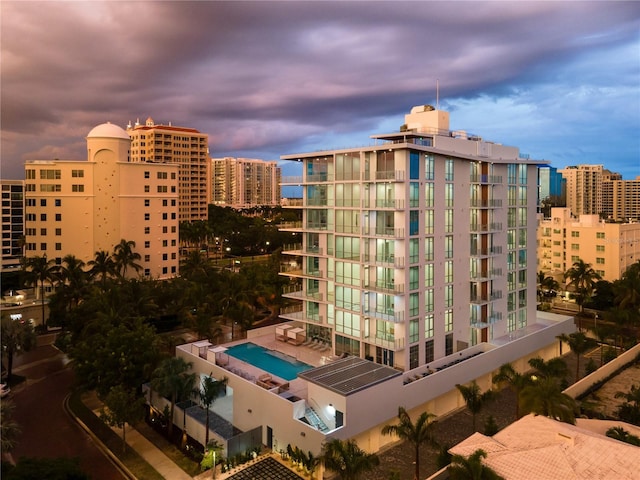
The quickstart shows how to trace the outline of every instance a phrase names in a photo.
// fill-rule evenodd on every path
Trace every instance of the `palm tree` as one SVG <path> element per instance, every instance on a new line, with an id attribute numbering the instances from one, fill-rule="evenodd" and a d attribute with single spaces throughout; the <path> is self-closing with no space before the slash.
<path id="1" fill-rule="evenodd" d="M 495 393 L 491 390 L 482 393 L 475 380 L 468 386 L 457 384 L 456 387 L 460 392 L 465 402 L 467 407 L 472 414 L 473 426 L 473 431 L 476 432 L 476 419 L 477 415 L 481 410 L 485 403 L 491 400 L 495 397 Z"/>
<path id="2" fill-rule="evenodd" d="M 540 271 L 537 275 L 537 281 L 539 288 L 538 287 L 539 294 L 537 295 L 541 296 L 543 291 L 550 291 L 554 290 L 554 291 L 559 289 L 559 283 L 551 276 L 547 276 L 546 272 Z"/>
<path id="3" fill-rule="evenodd" d="M 580 356 L 595 348 L 596 344 L 595 340 L 587 336 L 581 332 L 575 332 L 568 335 L 564 334 L 564 333 L 556 337 L 558 339 L 563 342 L 568 344 L 571 350 L 576 356 L 576 372 L 575 381 L 577 382 L 579 379 Z"/>
<path id="4" fill-rule="evenodd" d="M 616 305 L 623 309 L 629 308 L 637 312 L 640 307 L 640 260 L 627 268 L 620 279 L 613 283 L 614 291 L 616 295 L 615 300 Z"/>
<path id="5" fill-rule="evenodd" d="M 354 440 L 343 441 L 338 439 L 333 439 L 326 442 L 323 446 L 320 458 L 327 469 L 336 472 L 342 480 L 356 480 L 363 474 L 379 465 L 379 459 L 377 455 L 372 453 L 368 453 L 359 448 Z"/>
<path id="6" fill-rule="evenodd" d="M 15 447 L 17 443 L 17 438 L 21 432 L 20 426 L 12 419 L 13 410 L 15 409 L 15 405 L 10 399 L 3 399 L 0 403 L 0 439 L 2 459 L 3 463 L 6 459 L 11 461 L 11 452 Z"/>
<path id="7" fill-rule="evenodd" d="M 26 274 L 25 281 L 27 285 L 40 284 L 40 298 L 42 306 L 42 320 L 44 328 L 46 328 L 45 307 L 44 301 L 45 299 L 44 291 L 45 291 L 45 282 L 51 283 L 57 278 L 56 273 L 58 268 L 54 260 L 48 260 L 46 254 L 41 257 L 40 256 L 28 257 L 23 257 L 23 263 Z"/>
<path id="8" fill-rule="evenodd" d="M 515 410 L 516 419 L 520 419 L 519 405 L 517 400 L 522 390 L 530 381 L 530 376 L 518 373 L 510 363 L 506 363 L 501 366 L 497 374 L 493 375 L 492 382 L 495 384 L 507 384 L 516 394 Z"/>
<path id="9" fill-rule="evenodd" d="M 591 264 L 585 262 L 581 259 L 577 260 L 571 268 L 565 272 L 564 277 L 570 280 L 567 284 L 567 287 L 572 286 L 574 287 L 576 294 L 576 300 L 580 307 L 580 312 L 582 313 L 584 304 L 593 292 L 596 281 L 601 279 L 601 276 L 592 268 Z"/>
<path id="10" fill-rule="evenodd" d="M 3 315 L 0 321 L 0 341 L 3 353 L 7 359 L 7 378 L 11 380 L 12 374 L 13 364 L 15 356 L 30 350 L 36 346 L 36 336 L 30 323 L 13 320 L 8 315 Z"/>
<path id="11" fill-rule="evenodd" d="M 483 459 L 487 457 L 487 453 L 483 449 L 478 449 L 467 457 L 456 454 L 452 455 L 451 459 L 451 463 L 448 469 L 449 479 L 454 480 L 504 480 L 504 477 L 501 476 L 491 468 L 483 464 Z"/>
<path id="12" fill-rule="evenodd" d="M 408 413 L 404 407 L 399 407 L 398 412 L 398 417 L 399 423 L 395 425 L 385 425 L 380 432 L 384 435 L 388 435 L 392 434 L 397 435 L 400 439 L 408 441 L 414 446 L 415 454 L 415 469 L 414 480 L 420 478 L 420 446 L 423 444 L 429 444 L 435 447 L 437 444 L 434 438 L 433 425 L 433 421 L 437 416 L 428 412 L 422 412 L 414 424 Z"/>
<path id="13" fill-rule="evenodd" d="M 213 379 L 212 374 L 208 376 L 202 378 L 200 388 L 195 390 L 196 395 L 198 396 L 205 410 L 206 415 L 205 426 L 205 445 L 209 445 L 209 419 L 210 407 L 218 396 L 225 391 L 228 381 L 227 376 L 220 380 Z"/>
<path id="14" fill-rule="evenodd" d="M 568 373 L 568 368 L 565 361 L 558 357 L 553 358 L 547 361 L 544 360 L 540 357 L 536 357 L 529 359 L 528 364 L 535 370 L 528 376 L 532 379 L 541 378 L 549 378 L 559 382 L 564 381 Z"/>
<path id="15" fill-rule="evenodd" d="M 556 379 L 552 377 L 538 378 L 529 385 L 523 388 L 519 397 L 520 409 L 525 413 L 533 413 L 537 415 L 542 415 L 566 423 L 575 424 L 575 414 L 577 410 L 577 406 L 575 400 L 569 396 L 563 393 Z"/>
<path id="16" fill-rule="evenodd" d="M 143 268 L 137 261 L 141 260 L 141 255 L 133 251 L 136 245 L 134 241 L 129 241 L 122 239 L 114 248 L 114 252 L 113 256 L 116 268 L 122 278 L 126 278 L 126 272 L 129 267 L 133 268 L 137 273 Z"/>
<path id="17" fill-rule="evenodd" d="M 89 274 L 92 279 L 99 278 L 102 286 L 105 291 L 107 279 L 117 275 L 116 265 L 112 257 L 109 252 L 102 250 L 95 252 L 94 259 L 88 262 L 88 266 L 90 267 Z"/>
<path id="18" fill-rule="evenodd" d="M 176 402 L 185 396 L 191 393 L 196 377 L 194 373 L 188 373 L 192 366 L 192 362 L 186 362 L 182 357 L 172 357 L 163 360 L 157 369 L 153 372 L 151 382 L 151 387 L 165 397 L 169 398 L 170 402 L 170 418 L 168 424 L 168 435 L 170 439 L 173 432 L 173 426 L 174 410 Z"/>
<path id="19" fill-rule="evenodd" d="M 87 274 L 84 269 L 85 263 L 73 255 L 69 254 L 62 259 L 62 264 L 59 268 L 58 273 L 62 286 L 64 297 L 68 302 L 68 306 L 77 306 L 81 299 L 84 293 L 87 281 Z"/>
<path id="20" fill-rule="evenodd" d="M 615 398 L 624 398 L 625 402 L 618 407 L 618 417 L 624 421 L 636 425 L 640 425 L 640 385 L 632 385 L 630 390 L 627 392 L 619 391 L 615 393 Z"/>

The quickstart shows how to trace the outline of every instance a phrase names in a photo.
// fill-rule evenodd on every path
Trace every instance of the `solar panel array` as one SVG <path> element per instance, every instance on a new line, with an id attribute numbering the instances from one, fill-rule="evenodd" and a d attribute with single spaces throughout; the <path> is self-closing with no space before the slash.
<path id="1" fill-rule="evenodd" d="M 326 388 L 345 396 L 367 388 L 393 377 L 401 375 L 401 372 L 387 366 L 378 364 L 355 356 L 350 356 L 345 358 L 337 360 L 329 364 L 306 371 L 298 375 L 299 377 Z"/>

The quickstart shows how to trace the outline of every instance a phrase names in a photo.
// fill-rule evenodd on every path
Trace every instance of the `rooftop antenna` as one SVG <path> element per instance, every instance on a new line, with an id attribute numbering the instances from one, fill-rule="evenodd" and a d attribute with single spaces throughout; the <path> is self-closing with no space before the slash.
<path id="1" fill-rule="evenodd" d="M 439 110 L 439 79 L 436 79 L 436 109 Z"/>

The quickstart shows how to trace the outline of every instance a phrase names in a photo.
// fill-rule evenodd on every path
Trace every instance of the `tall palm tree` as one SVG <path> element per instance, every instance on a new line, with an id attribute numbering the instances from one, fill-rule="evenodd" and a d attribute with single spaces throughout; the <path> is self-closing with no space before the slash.
<path id="1" fill-rule="evenodd" d="M 561 388 L 556 379 L 549 377 L 544 378 L 538 378 L 522 390 L 519 399 L 521 411 L 525 413 L 533 413 L 537 415 L 542 415 L 566 423 L 575 424 L 575 415 L 577 410 L 577 406 L 575 400 L 562 392 Z"/>
<path id="2" fill-rule="evenodd" d="M 20 426 L 12 418 L 15 405 L 10 399 L 3 399 L 0 403 L 0 439 L 2 458 L 3 464 L 5 460 L 11 460 L 11 452 L 16 446 L 18 437 L 21 432 Z"/>
<path id="3" fill-rule="evenodd" d="M 205 422 L 205 445 L 209 445 L 209 421 L 210 417 L 209 415 L 211 406 L 219 395 L 225 391 L 228 382 L 228 378 L 224 377 L 220 380 L 213 379 L 212 374 L 202 378 L 200 388 L 195 391 L 196 394 L 199 398 L 205 410 L 206 415 Z"/>
<path id="4" fill-rule="evenodd" d="M 89 261 L 87 264 L 90 268 L 89 273 L 92 279 L 99 279 L 104 291 L 106 288 L 106 283 L 108 278 L 115 277 L 117 273 L 116 265 L 110 253 L 103 250 L 95 251 L 94 259 Z"/>
<path id="5" fill-rule="evenodd" d="M 584 262 L 581 258 L 578 261 L 574 262 L 571 268 L 565 272 L 564 277 L 569 280 L 566 287 L 573 286 L 577 296 L 577 302 L 580 307 L 580 312 L 582 312 L 584 304 L 593 292 L 596 281 L 601 279 L 601 276 L 592 268 L 591 264 Z"/>
<path id="6" fill-rule="evenodd" d="M 77 306 L 85 291 L 87 283 L 87 272 L 84 271 L 85 263 L 73 255 L 69 254 L 64 257 L 58 271 L 59 278 L 61 282 L 61 288 L 65 297 L 69 302 L 68 306 Z"/>
<path id="7" fill-rule="evenodd" d="M 469 386 L 457 384 L 456 387 L 460 392 L 465 402 L 467 407 L 472 414 L 473 427 L 473 431 L 476 432 L 476 419 L 477 415 L 485 404 L 489 401 L 495 398 L 495 394 L 492 390 L 488 390 L 482 393 L 480 388 L 474 379 Z"/>
<path id="8" fill-rule="evenodd" d="M 528 363 L 535 370 L 530 374 L 530 378 L 534 379 L 539 378 L 549 378 L 554 380 L 559 383 L 563 382 L 568 373 L 568 368 L 565 361 L 558 357 L 556 357 L 546 361 L 540 357 L 536 357 L 529 359 Z"/>
<path id="9" fill-rule="evenodd" d="M 559 284 L 552 276 L 548 276 L 545 272 L 541 271 L 537 273 L 537 279 L 539 295 L 540 297 L 542 292 L 546 291 L 557 290 L 559 289 Z"/>
<path id="10" fill-rule="evenodd" d="M 640 306 L 640 260 L 627 268 L 620 279 L 613 284 L 615 295 L 616 293 L 615 302 L 621 309 L 631 308 L 636 310 L 636 314 Z"/>
<path id="11" fill-rule="evenodd" d="M 492 381 L 495 384 L 506 384 L 516 393 L 516 400 L 518 399 L 521 391 L 530 381 L 530 376 L 518 373 L 510 363 L 506 363 L 501 366 L 498 372 L 493 376 Z M 519 405 L 517 400 L 515 403 L 515 411 L 516 419 L 520 419 Z"/>
<path id="12" fill-rule="evenodd" d="M 44 302 L 45 298 L 45 283 L 52 283 L 57 277 L 56 273 L 58 268 L 53 259 L 48 260 L 46 254 L 42 256 L 23 257 L 23 263 L 26 274 L 25 281 L 27 285 L 40 285 L 40 297 L 42 308 L 42 319 L 43 325 L 46 329 L 45 306 Z"/>
<path id="13" fill-rule="evenodd" d="M 379 459 L 377 455 L 372 453 L 368 453 L 359 448 L 354 440 L 343 441 L 338 439 L 333 439 L 328 441 L 323 445 L 320 459 L 324 464 L 326 469 L 336 472 L 342 480 L 357 480 L 362 475 L 379 465 Z"/>
<path id="14" fill-rule="evenodd" d="M 568 344 L 571 350 L 576 356 L 576 368 L 575 381 L 577 382 L 579 379 L 580 357 L 596 346 L 596 341 L 590 337 L 587 337 L 583 332 L 575 332 L 568 335 L 562 334 L 556 337 L 558 339 L 563 342 Z"/>
<path id="15" fill-rule="evenodd" d="M 399 423 L 395 425 L 385 425 L 380 432 L 384 435 L 397 435 L 400 439 L 408 441 L 413 445 L 415 453 L 415 467 L 414 480 L 420 478 L 420 446 L 424 444 L 437 445 L 434 436 L 433 426 L 436 416 L 428 412 L 422 412 L 414 424 L 404 406 L 398 408 L 398 417 Z"/>
<path id="16" fill-rule="evenodd" d="M 114 252 L 113 256 L 116 266 L 116 268 L 122 278 L 126 278 L 126 272 L 129 267 L 133 268 L 137 273 L 143 268 L 140 264 L 136 263 L 141 260 L 141 255 L 133 250 L 136 245 L 134 241 L 129 241 L 122 239 L 114 248 Z"/>
<path id="17" fill-rule="evenodd" d="M 162 395 L 166 397 L 170 400 L 170 418 L 168 422 L 168 435 L 170 439 L 173 432 L 173 422 L 175 405 L 177 401 L 191 393 L 196 377 L 194 373 L 189 373 L 192 366 L 192 362 L 186 362 L 182 357 L 172 357 L 163 360 L 156 370 L 152 373 L 151 387 Z"/>
<path id="18" fill-rule="evenodd" d="M 478 449 L 467 457 L 456 454 L 452 455 L 451 459 L 451 463 L 448 469 L 449 478 L 452 480 L 504 480 L 504 477 L 501 476 L 491 468 L 483 464 L 483 459 L 487 457 L 487 453 L 483 449 Z"/>

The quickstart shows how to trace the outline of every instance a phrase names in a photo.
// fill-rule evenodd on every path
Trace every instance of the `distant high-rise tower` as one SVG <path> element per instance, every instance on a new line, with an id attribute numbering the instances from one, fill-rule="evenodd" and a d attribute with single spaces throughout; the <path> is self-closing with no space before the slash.
<path id="1" fill-rule="evenodd" d="M 1 180 L 2 202 L 2 254 L 1 271 L 19 268 L 23 252 L 24 238 L 24 181 L 20 180 Z"/>
<path id="2" fill-rule="evenodd" d="M 426 105 L 412 108 L 399 132 L 374 136 L 375 146 L 286 155 L 280 158 L 302 163 L 302 178 L 283 179 L 283 184 L 303 185 L 302 220 L 282 229 L 301 234 L 301 244 L 284 252 L 302 259 L 288 263 L 282 274 L 292 278 L 286 297 L 300 303 L 282 310 L 280 317 L 303 325 L 307 336 L 330 345 L 330 353 L 354 355 L 405 370 L 413 369 L 476 344 L 517 335 L 536 322 L 536 240 L 537 166 L 547 162 L 525 159 L 516 148 L 486 141 L 462 131 L 449 132 L 449 114 Z"/>
<path id="3" fill-rule="evenodd" d="M 559 200 L 565 196 L 565 186 L 566 182 L 561 173 L 558 172 L 557 168 L 548 166 L 542 166 L 538 168 L 539 184 L 539 200 L 541 201 L 553 197 Z"/>
<path id="4" fill-rule="evenodd" d="M 255 159 L 225 157 L 212 159 L 212 203 L 221 206 L 227 206 L 235 208 L 246 208 L 256 206 L 276 206 L 280 204 L 281 197 L 280 188 L 280 169 L 275 161 L 266 161 Z"/>
<path id="5" fill-rule="evenodd" d="M 602 186 L 604 171 L 603 165 L 580 165 L 576 166 L 569 166 L 559 170 L 566 182 L 566 205 L 570 210 L 573 215 L 577 216 L 587 214 L 598 214 L 602 213 Z"/>
<path id="6" fill-rule="evenodd" d="M 46 256 L 60 264 L 65 255 L 72 255 L 85 262 L 95 259 L 95 253 L 102 250 L 112 253 L 115 246 L 123 240 L 136 242 L 134 251 L 142 256 L 139 264 L 144 268 L 139 274 L 154 278 L 167 278 L 178 274 L 178 198 L 177 187 L 178 166 L 170 163 L 129 163 L 131 140 L 125 129 L 108 122 L 96 127 L 87 136 L 87 161 L 58 160 L 46 161 L 27 161 L 25 165 L 25 257 Z M 134 276 L 138 274 L 130 269 L 127 276 Z"/>
<path id="7" fill-rule="evenodd" d="M 126 130 L 132 140 L 131 147 L 131 162 L 166 163 L 171 163 L 179 165 L 179 181 L 178 185 L 179 203 L 179 221 L 187 221 L 206 220 L 208 216 L 208 205 L 210 197 L 210 168 L 208 142 L 208 134 L 200 133 L 197 129 L 156 124 L 150 116 L 143 126 L 137 122 L 132 126 L 130 122 Z"/>

